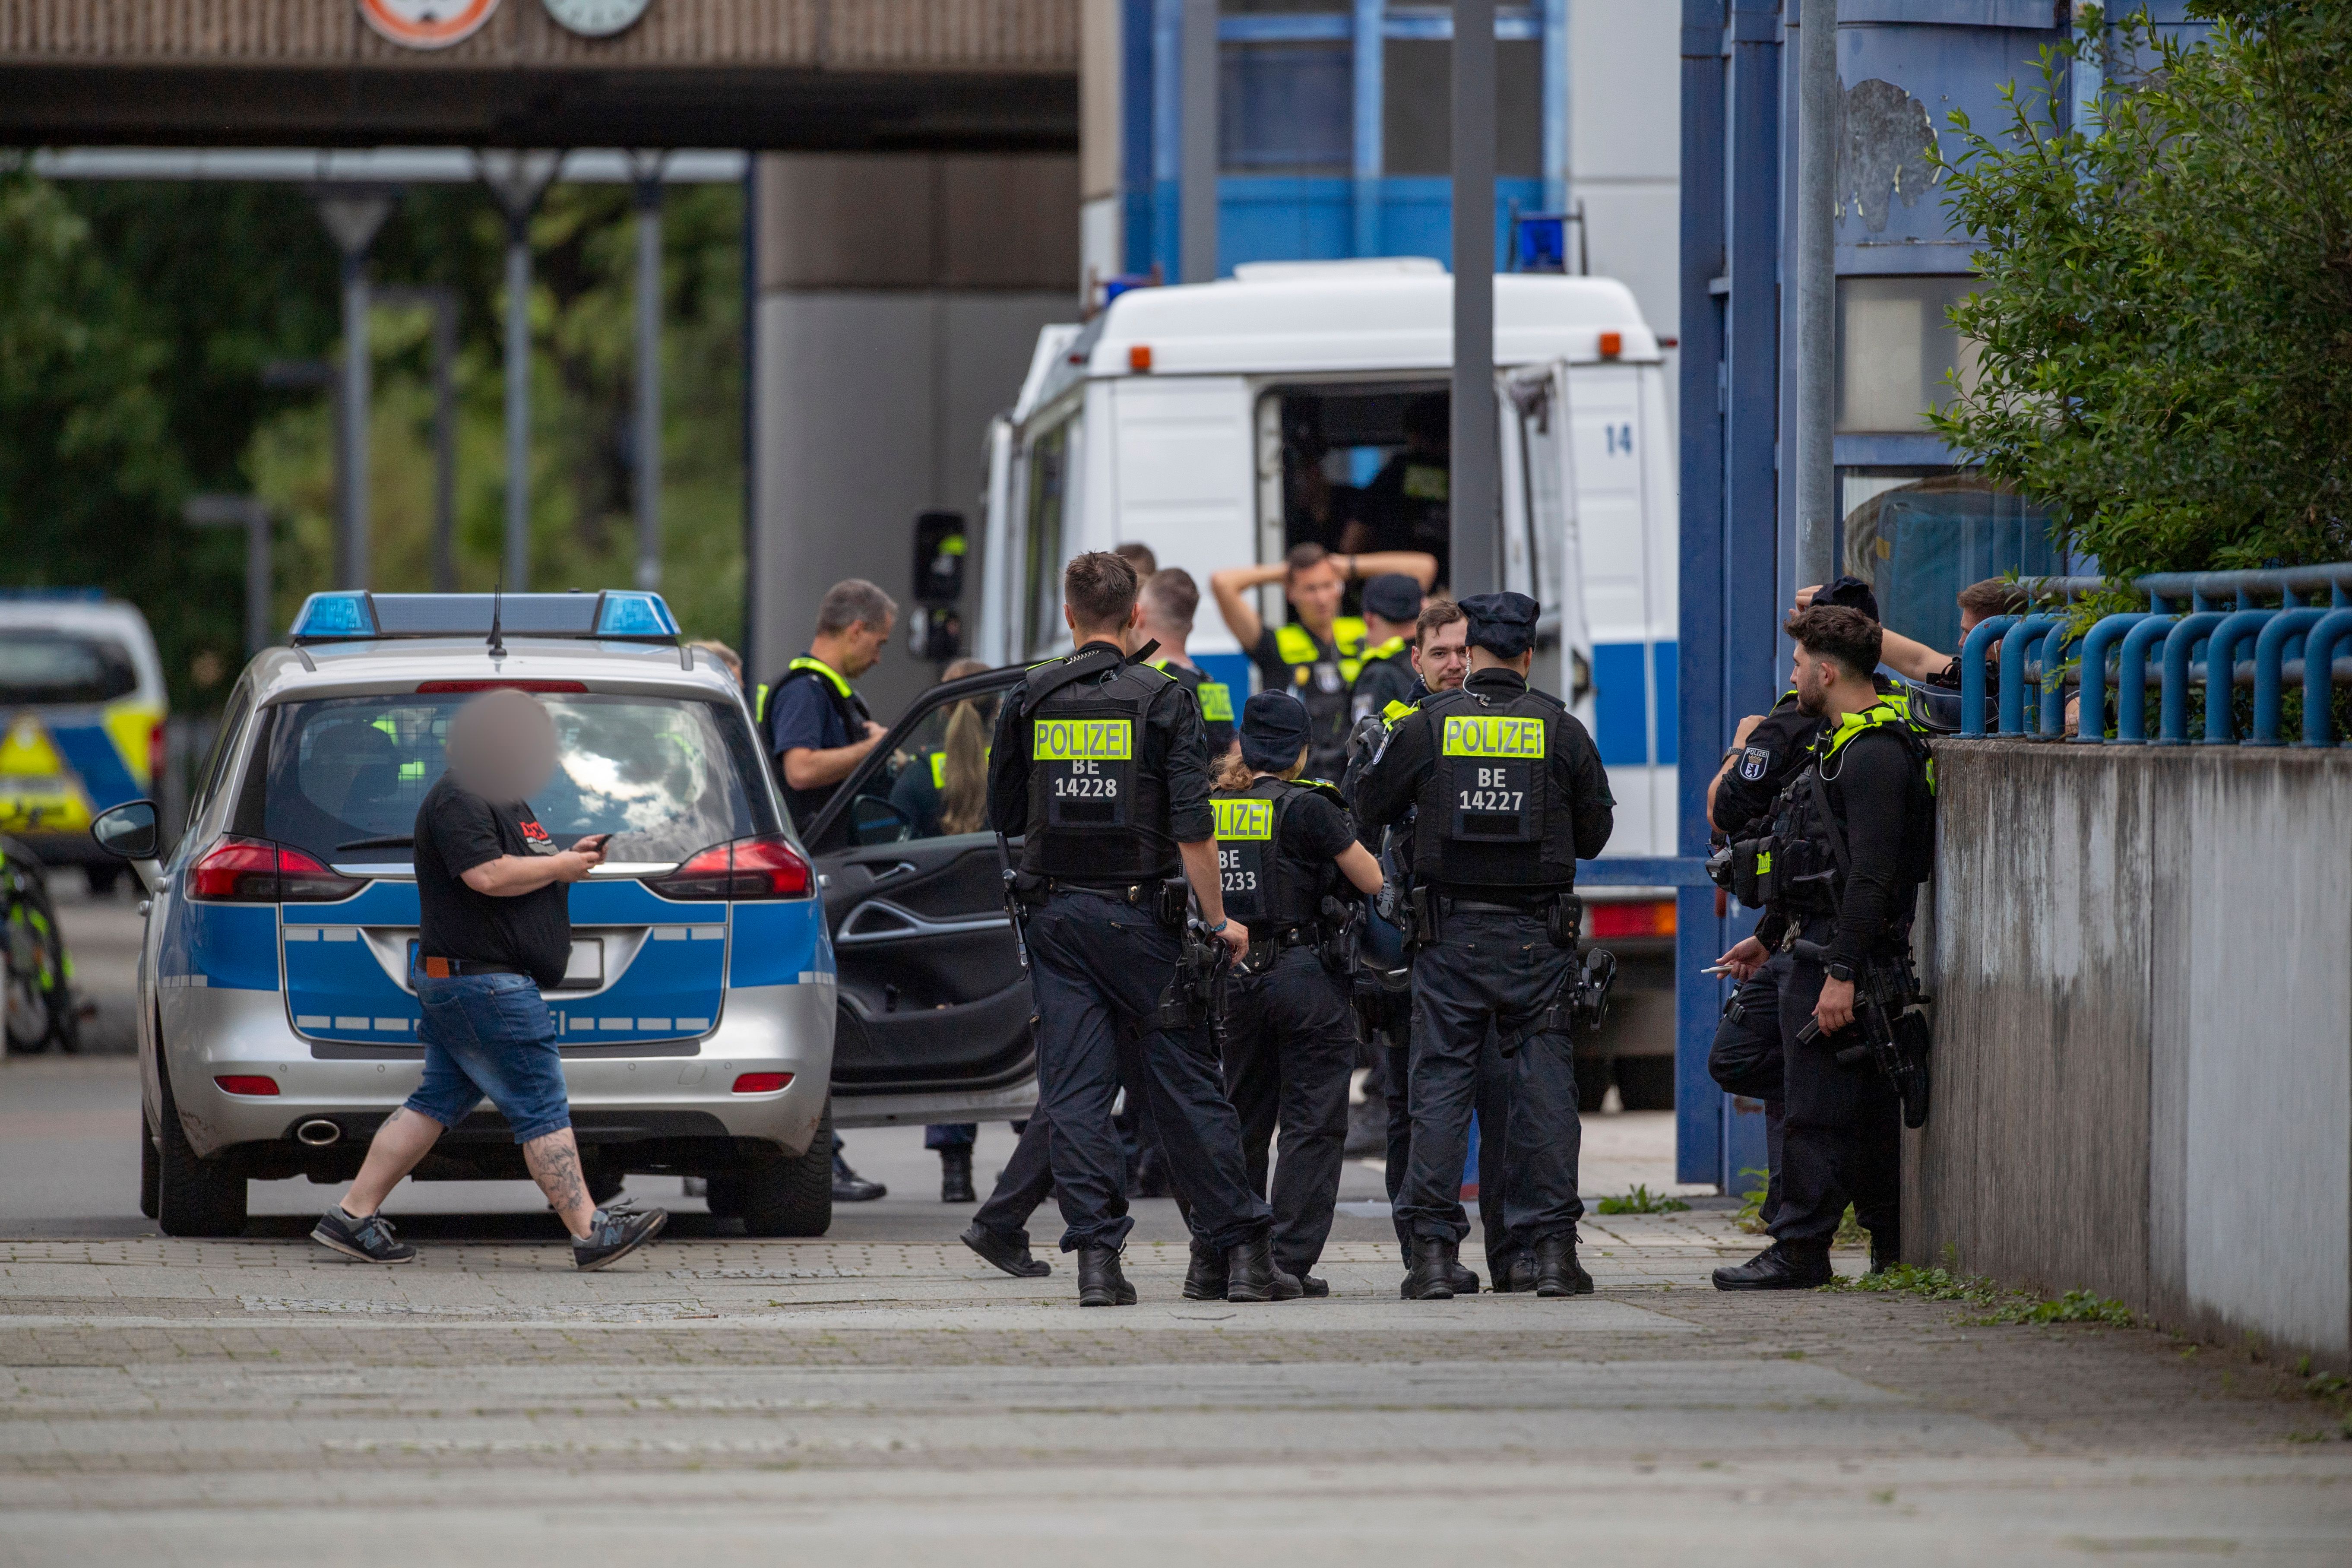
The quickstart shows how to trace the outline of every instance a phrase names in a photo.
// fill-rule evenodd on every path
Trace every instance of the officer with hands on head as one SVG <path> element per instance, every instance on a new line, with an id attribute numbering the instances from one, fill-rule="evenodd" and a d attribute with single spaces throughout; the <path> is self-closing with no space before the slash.
<path id="1" fill-rule="evenodd" d="M 1024 836 L 1019 881 L 1037 1012 L 1039 1110 L 1050 1121 L 1050 1163 L 1066 1225 L 1062 1249 L 1076 1252 L 1081 1307 L 1132 1304 L 1137 1297 L 1120 1270 L 1119 1253 L 1132 1227 L 1124 1191 L 1124 1152 L 1111 1115 L 1119 1083 L 1118 1030 L 1139 1032 L 1145 1105 L 1199 1241 L 1225 1259 L 1229 1301 L 1295 1299 L 1299 1282 L 1275 1270 L 1269 1254 L 1270 1208 L 1248 1187 L 1237 1119 L 1221 1083 L 1207 1016 L 1179 1005 L 1186 883 L 1207 933 L 1239 961 L 1250 949 L 1246 929 L 1223 912 L 1205 741 L 1191 696 L 1170 677 L 1136 661 L 1127 641 L 1139 627 L 1139 583 L 1129 564 L 1108 552 L 1073 557 L 1064 575 L 1065 611 L 1076 651 L 1034 668 L 1002 705 L 990 767 L 989 819 L 1000 834 Z"/>
<path id="2" fill-rule="evenodd" d="M 1871 1235 L 1874 1271 L 1898 1259 L 1899 1100 L 1892 1085 L 1866 1063 L 1841 1066 L 1839 1033 L 1854 1022 L 1855 983 L 1870 962 L 1901 955 L 1906 950 L 1918 890 L 1933 858 L 1933 764 L 1904 700 L 1883 695 L 1873 678 L 1882 653 L 1880 626 L 1859 610 L 1819 603 L 1790 616 L 1784 629 L 1797 645 L 1792 679 L 1801 710 L 1822 721 L 1801 768 L 1777 798 L 1769 838 L 1733 852 L 1750 863 L 1742 875 L 1769 879 L 1766 920 L 1719 961 L 1744 984 L 1761 970 L 1776 948 L 1790 950 L 1777 997 L 1785 1065 L 1782 1193 L 1769 1221 L 1773 1245 L 1746 1264 L 1715 1271 L 1721 1289 L 1808 1289 L 1831 1279 L 1830 1245 L 1848 1202 Z M 1809 1019 L 1819 1033 L 1802 1038 Z"/>
<path id="3" fill-rule="evenodd" d="M 1467 1218 L 1458 1198 L 1482 1051 L 1492 1029 L 1511 1058 L 1510 1100 L 1504 1136 L 1506 1224 L 1513 1238 L 1534 1255 L 1536 1293 L 1557 1297 L 1591 1290 L 1575 1255 L 1580 1127 L 1564 1002 L 1580 979 L 1576 945 L 1575 861 L 1602 851 L 1613 826 L 1613 800 L 1591 736 L 1558 700 L 1528 687 L 1539 606 L 1526 595 L 1505 592 L 1465 598 L 1470 672 L 1461 690 L 1433 695 L 1398 722 L 1361 785 L 1357 805 L 1369 821 L 1387 825 L 1413 811 L 1414 940 L 1410 1100 L 1412 1125 L 1410 1163 L 1397 1212 L 1412 1225 L 1415 1257 L 1401 1289 L 1406 1299 L 1450 1300 Z"/>
<path id="4" fill-rule="evenodd" d="M 1409 700 L 1418 680 L 1412 658 L 1412 645 L 1425 598 L 1420 583 L 1402 574 L 1385 574 L 1370 580 L 1362 593 L 1365 631 L 1360 668 L 1351 689 L 1350 723 L 1385 712 L 1391 702 Z"/>
<path id="5" fill-rule="evenodd" d="M 1759 1100 L 1765 1108 L 1769 1180 L 1761 1215 L 1768 1225 L 1780 1200 L 1783 1161 L 1784 1106 L 1784 1043 L 1780 1024 L 1779 996 L 1794 956 L 1777 951 L 1735 989 L 1726 1006 L 1707 1058 L 1710 1075 L 1725 1092 Z M 1804 710 L 1793 688 L 1767 714 L 1745 716 L 1706 795 L 1711 824 L 1725 843 L 1754 841 L 1768 834 L 1775 803 L 1783 788 L 1805 763 L 1823 720 Z M 1819 602 L 1853 608 L 1876 622 L 1879 608 L 1870 585 L 1843 575 L 1824 588 L 1806 589 L 1799 606 L 1818 595 Z"/>
<path id="6" fill-rule="evenodd" d="M 1187 651 L 1200 597 L 1198 585 L 1188 572 L 1172 566 L 1143 575 L 1139 594 L 1142 637 L 1158 644 L 1160 651 L 1148 662 L 1190 690 L 1202 715 L 1211 759 L 1220 759 L 1234 748 L 1235 739 L 1234 709 L 1229 686 L 1212 679 L 1194 663 Z"/>
<path id="7" fill-rule="evenodd" d="M 1359 1040 L 1338 947 L 1355 894 L 1377 894 L 1382 880 L 1378 864 L 1360 843 L 1335 785 L 1302 778 L 1309 733 L 1306 710 L 1286 692 L 1262 692 L 1244 704 L 1238 752 L 1223 760 L 1213 798 L 1225 912 L 1249 929 L 1249 957 L 1230 987 L 1223 1055 L 1225 1082 L 1237 1112 L 1252 1190 L 1265 1191 L 1269 1144 L 1278 1124 L 1281 1157 L 1273 1176 L 1273 1258 L 1277 1269 L 1298 1278 L 1307 1296 L 1328 1296 L 1329 1285 L 1311 1274 L 1331 1226 L 1344 1159 L 1349 1083 Z M 1223 1259 L 1196 1246 L 1185 1293 L 1192 1300 L 1223 1297 Z"/>

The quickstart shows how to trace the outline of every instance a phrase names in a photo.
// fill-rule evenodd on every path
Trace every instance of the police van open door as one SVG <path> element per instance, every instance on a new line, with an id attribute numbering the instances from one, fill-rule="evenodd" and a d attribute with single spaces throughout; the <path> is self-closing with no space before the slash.
<path id="1" fill-rule="evenodd" d="M 832 1087 L 836 1126 L 970 1121 L 1024 1117 L 1034 1104 L 1033 1002 L 1004 904 L 997 843 L 983 819 L 985 759 L 1000 700 L 1026 672 L 1016 666 L 942 684 L 920 696 L 801 831 L 816 867 L 839 986 Z"/>
<path id="2" fill-rule="evenodd" d="M 1589 729 L 1592 722 L 1591 644 L 1585 614 L 1585 591 L 1579 531 L 1575 465 L 1569 417 L 1569 367 L 1564 361 L 1502 377 L 1503 405 L 1499 416 L 1504 543 L 1504 587 L 1533 596 L 1542 607 L 1536 662 L 1530 673 L 1531 685 L 1561 697 Z"/>

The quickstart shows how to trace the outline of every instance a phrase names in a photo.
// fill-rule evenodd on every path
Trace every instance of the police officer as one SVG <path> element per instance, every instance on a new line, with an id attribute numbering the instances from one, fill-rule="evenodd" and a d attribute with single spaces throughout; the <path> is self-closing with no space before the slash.
<path id="1" fill-rule="evenodd" d="M 1409 700 L 1418 681 L 1412 659 L 1412 647 L 1424 598 L 1421 584 L 1402 574 L 1385 574 L 1370 580 L 1363 590 L 1365 644 L 1350 696 L 1350 722 L 1384 713 L 1391 703 Z"/>
<path id="2" fill-rule="evenodd" d="M 1572 890 L 1576 859 L 1600 854 L 1613 826 L 1613 801 L 1591 736 L 1557 699 L 1528 688 L 1539 606 L 1528 596 L 1506 592 L 1465 598 L 1471 672 L 1460 691 L 1434 694 L 1398 723 L 1364 780 L 1358 805 L 1370 821 L 1389 824 L 1412 810 L 1416 954 L 1409 1091 L 1412 1126 L 1410 1164 L 1397 1210 L 1412 1226 L 1415 1258 L 1401 1290 L 1408 1299 L 1451 1299 L 1459 1242 L 1468 1230 L 1459 1194 L 1481 1050 L 1491 1028 L 1511 1060 L 1511 1101 L 1505 1126 L 1486 1131 L 1506 1138 L 1505 1222 L 1534 1256 L 1536 1293 L 1552 1297 L 1590 1291 L 1591 1280 L 1575 1260 L 1580 1130 L 1572 1052 L 1559 1008 L 1575 976 Z"/>
<path id="3" fill-rule="evenodd" d="M 1360 619 L 1339 614 L 1348 582 L 1360 574 L 1403 574 L 1426 587 L 1435 577 L 1437 563 L 1433 556 L 1408 552 L 1335 556 L 1317 543 L 1293 547 L 1281 563 L 1221 569 L 1211 575 L 1212 591 L 1229 630 L 1259 669 L 1263 689 L 1288 690 L 1307 708 L 1311 730 L 1307 771 L 1312 777 L 1337 778 L 1344 766 L 1352 684 L 1360 671 L 1366 625 Z M 1280 581 L 1297 620 L 1276 626 L 1265 626 L 1251 601 L 1253 589 Z"/>
<path id="4" fill-rule="evenodd" d="M 1763 1218 L 1768 1225 L 1780 1202 L 1783 1163 L 1784 1057 L 1778 1001 L 1793 955 L 1777 951 L 1735 990 L 1726 1005 L 1707 1059 L 1710 1075 L 1725 1092 L 1759 1100 L 1765 1107 L 1768 1165 Z M 1780 793 L 1805 763 L 1823 721 L 1819 715 L 1805 712 L 1792 689 L 1768 713 L 1743 718 L 1707 796 L 1710 822 L 1726 844 L 1758 841 L 1768 832 Z M 1878 606 L 1870 585 L 1843 575 L 1825 587 L 1806 591 L 1812 602 L 1843 605 L 1877 621 Z"/>
<path id="5" fill-rule="evenodd" d="M 1040 1110 L 1050 1120 L 1050 1162 L 1066 1225 L 1062 1249 L 1076 1253 L 1080 1306 L 1130 1305 L 1137 1298 L 1119 1268 L 1119 1253 L 1132 1227 L 1125 1197 L 1123 1152 L 1111 1116 L 1118 1084 L 1117 1029 L 1139 1032 L 1146 1106 L 1197 1238 L 1226 1259 L 1229 1300 L 1296 1298 L 1297 1280 L 1276 1273 L 1269 1257 L 1270 1208 L 1248 1188 L 1237 1120 L 1220 1082 L 1206 1012 L 1187 1022 L 1178 985 L 1185 882 L 1208 933 L 1239 960 L 1250 946 L 1244 927 L 1224 916 L 1217 867 L 1205 740 L 1191 697 L 1167 675 L 1132 661 L 1125 641 L 1140 624 L 1133 568 L 1108 552 L 1075 556 L 1064 574 L 1065 613 L 1076 651 L 1035 668 L 1003 704 L 991 760 L 989 816 L 999 833 L 1024 836 L 1020 885 L 1037 1006 Z"/>
<path id="6" fill-rule="evenodd" d="M 1159 652 L 1149 662 L 1191 691 L 1202 717 L 1212 760 L 1220 759 L 1234 748 L 1235 738 L 1235 715 L 1231 690 L 1227 684 L 1213 679 L 1192 660 L 1187 650 L 1201 595 L 1195 580 L 1182 568 L 1170 567 L 1143 575 L 1139 595 L 1142 637 L 1159 645 Z"/>
<path id="7" fill-rule="evenodd" d="M 1871 960 L 1901 954 L 1907 946 L 1917 891 L 1933 860 L 1933 766 L 1905 700 L 1882 694 L 1873 679 L 1881 653 L 1880 626 L 1855 609 L 1817 604 L 1792 616 L 1784 627 L 1797 646 L 1792 678 L 1801 709 L 1823 721 L 1801 768 L 1779 796 L 1771 826 L 1768 918 L 1721 960 L 1744 984 L 1779 946 L 1790 951 L 1777 997 L 1784 1055 L 1786 1117 L 1782 1193 L 1769 1223 L 1774 1244 L 1748 1263 L 1715 1271 L 1720 1289 L 1804 1289 L 1828 1282 L 1830 1244 L 1849 1201 L 1872 1236 L 1872 1268 L 1889 1267 L 1898 1257 L 1898 1100 L 1893 1087 L 1867 1064 L 1839 1065 L 1840 1035 L 1854 1019 L 1855 984 Z M 1819 1033 L 1801 1039 L 1809 1018 Z"/>
<path id="8" fill-rule="evenodd" d="M 1308 1296 L 1328 1295 L 1328 1283 L 1311 1275 L 1330 1229 L 1343 1163 L 1349 1090 L 1359 1040 L 1336 946 L 1346 923 L 1347 887 L 1365 895 L 1378 893 L 1382 880 L 1377 862 L 1360 845 L 1335 785 L 1301 779 L 1309 732 L 1305 708 L 1286 692 L 1262 692 L 1244 706 L 1239 753 L 1225 760 L 1213 796 L 1225 912 L 1249 929 L 1249 957 L 1230 989 L 1223 1054 L 1225 1082 L 1238 1115 L 1252 1190 L 1265 1192 L 1269 1142 L 1279 1125 L 1281 1157 L 1273 1179 L 1273 1258 L 1277 1269 L 1298 1278 Z M 1223 1258 L 1197 1247 L 1186 1296 L 1210 1300 L 1223 1295 Z"/>

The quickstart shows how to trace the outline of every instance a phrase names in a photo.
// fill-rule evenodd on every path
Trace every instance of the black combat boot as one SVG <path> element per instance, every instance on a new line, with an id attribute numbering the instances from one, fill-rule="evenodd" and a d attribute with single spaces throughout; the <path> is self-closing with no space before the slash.
<path id="1" fill-rule="evenodd" d="M 1135 1289 L 1124 1278 L 1118 1249 L 1100 1246 L 1087 1246 L 1077 1248 L 1077 1267 L 1080 1308 L 1134 1305 L 1137 1300 Z"/>
<path id="2" fill-rule="evenodd" d="M 1591 1277 L 1577 1259 L 1575 1234 L 1565 1233 L 1542 1238 L 1536 1245 L 1533 1261 L 1533 1289 L 1538 1296 L 1547 1298 L 1592 1294 L 1594 1288 Z"/>
<path id="3" fill-rule="evenodd" d="M 1225 1253 L 1209 1247 L 1196 1237 L 1191 1244 L 1191 1258 L 1182 1289 L 1183 1299 L 1190 1300 L 1226 1300 L 1228 1271 Z"/>
<path id="4" fill-rule="evenodd" d="M 1452 1300 L 1457 1293 L 1454 1277 L 1458 1267 L 1456 1244 L 1444 1237 L 1420 1237 L 1417 1242 L 1418 1258 L 1402 1282 L 1400 1295 L 1406 1300 Z"/>
<path id="5" fill-rule="evenodd" d="M 1499 1260 L 1489 1258 L 1494 1264 L 1494 1289 L 1496 1293 L 1527 1293 L 1535 1289 L 1536 1266 L 1533 1254 L 1524 1251 L 1507 1254 Z"/>
<path id="6" fill-rule="evenodd" d="M 1874 1274 L 1882 1274 L 1898 1267 L 1900 1262 L 1899 1231 L 1891 1225 L 1881 1230 L 1873 1230 L 1871 1234 L 1869 1271 Z"/>
<path id="7" fill-rule="evenodd" d="M 1232 1302 L 1256 1302 L 1297 1300 L 1304 1293 L 1297 1278 L 1277 1268 L 1272 1261 L 1268 1238 L 1262 1236 L 1234 1245 L 1225 1252 L 1226 1300 Z"/>
<path id="8" fill-rule="evenodd" d="M 1765 1290 L 1813 1289 L 1828 1283 L 1834 1277 L 1826 1247 L 1789 1246 L 1777 1242 L 1743 1265 L 1715 1269 L 1712 1280 L 1718 1290 Z"/>
<path id="9" fill-rule="evenodd" d="M 941 1166 L 941 1202 L 950 1204 L 967 1204 L 978 1201 L 972 1179 L 972 1145 L 965 1144 L 942 1148 L 940 1152 Z"/>

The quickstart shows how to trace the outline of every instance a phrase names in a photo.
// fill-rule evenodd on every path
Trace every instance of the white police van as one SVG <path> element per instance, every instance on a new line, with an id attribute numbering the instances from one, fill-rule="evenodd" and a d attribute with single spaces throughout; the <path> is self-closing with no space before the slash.
<path id="1" fill-rule="evenodd" d="M 374 1130 L 417 1084 L 423 1054 L 412 974 L 418 913 L 410 838 L 418 802 L 441 773 L 448 721 L 472 693 L 504 686 L 537 693 L 554 717 L 561 749 L 557 774 L 530 805 L 557 841 L 611 832 L 605 864 L 570 891 L 573 947 L 566 979 L 549 993 L 584 1165 L 600 1201 L 637 1171 L 707 1177 L 712 1209 L 759 1235 L 816 1235 L 828 1227 L 838 977 L 826 910 L 840 867 L 810 850 L 783 809 L 737 681 L 705 653 L 682 646 L 667 605 L 648 593 L 491 595 L 315 594 L 297 617 L 290 646 L 257 655 L 237 681 L 172 859 L 158 865 L 156 807 L 142 799 L 100 815 L 92 837 L 136 866 L 152 894 L 140 970 L 143 1210 L 171 1235 L 235 1235 L 244 1226 L 251 1179 L 348 1180 Z M 1026 1030 L 973 1072 L 950 1049 L 905 1048 L 857 1075 L 862 1120 L 971 1120 L 1032 1099 Z M 421 1180 L 525 1177 L 506 1121 L 486 1104 L 443 1138 L 416 1174 Z M 875 985 L 919 994 L 934 942 L 910 939 L 865 946 Z M 1019 977 L 1001 907 L 991 900 L 1003 968 Z"/>
<path id="2" fill-rule="evenodd" d="M 1046 329 L 1012 411 L 992 426 L 976 652 L 997 664 L 1046 657 L 1068 646 L 1059 607 L 1059 568 L 1072 553 L 1138 540 L 1203 585 L 1190 654 L 1229 686 L 1254 689 L 1253 669 L 1207 598 L 1207 575 L 1221 566 L 1275 562 L 1303 539 L 1329 543 L 1333 515 L 1402 448 L 1413 401 L 1449 390 L 1453 281 L 1433 260 L 1394 259 L 1243 265 L 1230 281 L 1127 290 L 1087 323 Z M 1535 683 L 1568 696 L 1594 736 L 1618 803 L 1612 856 L 1675 854 L 1678 530 L 1675 463 L 1663 353 L 1627 288 L 1612 279 L 1507 273 L 1494 279 L 1505 586 L 1533 595 L 1547 612 Z M 1590 934 L 1670 966 L 1674 903 L 1667 889 L 1594 889 L 1588 894 Z M 1642 1093 L 1620 1072 L 1628 1102 L 1671 1103 L 1671 968 L 1656 978 L 1664 1026 L 1649 1028 Z M 1289 618 L 1278 586 L 1265 590 L 1260 608 L 1270 626 Z M 1638 967 L 1620 988 L 1620 1016 L 1637 1005 Z"/>

